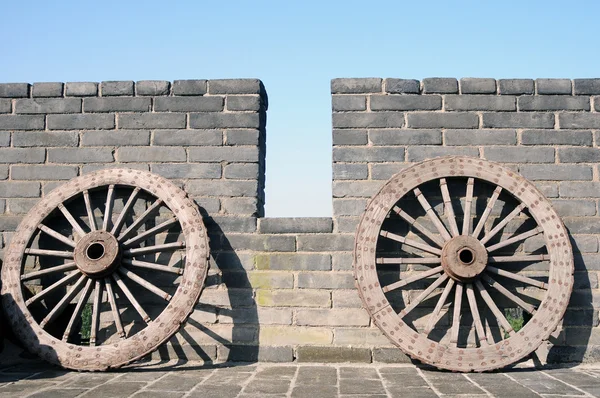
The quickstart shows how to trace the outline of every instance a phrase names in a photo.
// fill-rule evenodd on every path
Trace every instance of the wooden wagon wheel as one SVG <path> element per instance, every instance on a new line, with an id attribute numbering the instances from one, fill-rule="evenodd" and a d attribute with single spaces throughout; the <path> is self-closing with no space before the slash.
<path id="1" fill-rule="evenodd" d="M 484 160 L 465 157 L 445 157 L 418 163 L 392 177 L 368 204 L 357 230 L 354 251 L 354 271 L 361 298 L 373 321 L 391 341 L 411 357 L 440 368 L 458 371 L 485 371 L 507 366 L 530 354 L 555 330 L 567 307 L 573 283 L 573 255 L 567 231 L 548 201 L 534 185 L 507 167 Z"/>
<path id="2" fill-rule="evenodd" d="M 13 237 L 6 253 L 2 274 L 3 305 L 10 324 L 28 349 L 46 359 L 67 368 L 79 370 L 102 370 L 119 367 L 138 359 L 151 352 L 173 335 L 193 310 L 203 287 L 207 272 L 209 250 L 207 234 L 196 206 L 182 190 L 163 178 L 152 173 L 128 169 L 110 169 L 96 172 L 74 179 L 45 196 L 24 218 Z"/>

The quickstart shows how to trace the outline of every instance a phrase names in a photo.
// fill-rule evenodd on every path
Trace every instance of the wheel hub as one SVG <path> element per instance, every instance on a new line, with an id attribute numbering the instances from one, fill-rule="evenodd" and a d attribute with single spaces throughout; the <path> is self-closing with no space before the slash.
<path id="1" fill-rule="evenodd" d="M 453 238 L 446 243 L 442 250 L 442 256 L 441 260 L 442 266 L 448 275 L 456 281 L 467 282 L 474 280 L 483 272 L 487 264 L 488 256 L 487 251 L 481 242 L 474 237 L 461 235 Z"/>
<path id="2" fill-rule="evenodd" d="M 83 273 L 91 277 L 98 278 L 103 277 L 113 272 L 119 265 L 121 258 L 121 253 L 120 246 L 116 238 L 108 232 L 104 231 L 93 231 L 84 236 L 77 244 L 74 253 L 74 259 L 77 266 Z"/>

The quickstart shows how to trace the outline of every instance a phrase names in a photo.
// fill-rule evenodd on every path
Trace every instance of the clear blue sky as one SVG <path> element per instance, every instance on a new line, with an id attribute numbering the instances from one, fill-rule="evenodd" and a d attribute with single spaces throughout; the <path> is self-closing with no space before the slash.
<path id="1" fill-rule="evenodd" d="M 600 1 L 398 1 L 305 1 L 292 3 L 288 1 L 139 1 L 5 1 L 0 10 L 0 82 L 80 81 L 258 77 L 264 82 L 270 99 L 267 130 L 267 216 L 329 216 L 331 212 L 331 152 L 330 79 L 337 77 L 398 77 L 402 78 L 453 77 L 535 78 L 540 77 L 600 77 Z"/>

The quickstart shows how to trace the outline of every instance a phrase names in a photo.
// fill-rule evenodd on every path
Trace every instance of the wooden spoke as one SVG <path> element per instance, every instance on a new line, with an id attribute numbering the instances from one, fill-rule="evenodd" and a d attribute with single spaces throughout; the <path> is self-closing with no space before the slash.
<path id="1" fill-rule="evenodd" d="M 92 313 L 91 325 L 90 336 L 90 345 L 95 347 L 96 343 L 99 324 L 100 308 L 102 296 L 102 284 L 101 280 L 96 280 L 95 285 L 93 304 Z"/>
<path id="2" fill-rule="evenodd" d="M 540 255 L 525 255 L 503 256 L 491 256 L 488 258 L 488 262 L 491 263 L 516 262 L 528 262 L 545 261 L 550 260 L 550 256 L 546 254 L 542 254 Z"/>
<path id="3" fill-rule="evenodd" d="M 140 261 L 128 259 L 123 259 L 123 264 L 134 267 L 159 271 L 182 275 L 184 270 L 183 268 L 173 267 L 147 262 Z"/>
<path id="4" fill-rule="evenodd" d="M 473 232 L 472 236 L 476 238 L 478 237 L 483 229 L 488 218 L 500 194 L 502 190 L 502 187 L 497 187 L 494 191 L 486 206 L 486 207 L 476 227 Z"/>
<path id="5" fill-rule="evenodd" d="M 455 293 L 455 297 L 453 305 L 453 313 L 451 333 L 451 343 L 457 344 L 458 342 L 460 322 L 461 309 L 463 292 L 463 284 L 459 281 L 456 285 Z"/>
<path id="6" fill-rule="evenodd" d="M 441 255 L 442 251 L 429 245 L 405 238 L 399 235 L 389 232 L 382 230 L 380 233 L 381 236 L 391 239 L 403 244 L 434 254 Z"/>
<path id="7" fill-rule="evenodd" d="M 185 247 L 185 242 L 175 242 L 173 243 L 162 244 L 160 245 L 149 246 L 133 249 L 128 249 L 123 252 L 124 256 L 133 257 L 140 255 L 173 250 L 177 250 Z"/>
<path id="8" fill-rule="evenodd" d="M 377 258 L 376 261 L 377 264 L 441 264 L 441 258 L 437 257 L 418 257 L 416 258 Z"/>
<path id="9" fill-rule="evenodd" d="M 82 228 L 72 215 L 62 203 L 61 203 L 57 206 L 74 230 L 79 236 L 80 238 L 86 235 L 85 231 Z"/>
<path id="10" fill-rule="evenodd" d="M 471 208 L 473 196 L 474 184 L 474 178 L 469 178 L 467 184 L 467 185 L 464 214 L 462 230 L 462 235 L 469 235 L 471 227 Z"/>
<path id="11" fill-rule="evenodd" d="M 445 281 L 449 278 L 447 274 L 442 274 L 426 289 L 406 307 L 399 313 L 400 317 L 404 317 L 415 308 L 424 300 L 438 287 Z"/>
<path id="12" fill-rule="evenodd" d="M 547 290 L 549 286 L 545 283 L 525 276 L 514 273 L 488 265 L 486 268 L 486 272 L 492 273 L 498 275 L 528 284 L 532 286 L 535 286 L 539 288 Z"/>
<path id="13" fill-rule="evenodd" d="M 125 248 L 132 246 L 137 243 L 142 242 L 146 240 L 150 237 L 168 228 L 179 221 L 174 217 L 142 233 L 124 242 L 122 246 Z"/>
<path id="14" fill-rule="evenodd" d="M 50 293 L 74 280 L 76 277 L 80 275 L 80 271 L 75 271 L 69 274 L 68 274 L 55 283 L 44 289 L 29 299 L 24 303 L 28 306 L 33 303 L 40 300 L 46 296 Z"/>
<path id="15" fill-rule="evenodd" d="M 153 293 L 159 297 L 167 301 L 171 300 L 172 296 L 156 286 L 141 277 L 133 272 L 123 267 L 118 268 L 118 272 L 122 275 Z"/>
<path id="16" fill-rule="evenodd" d="M 525 209 L 526 205 L 522 203 L 518 206 L 508 215 L 480 240 L 482 244 L 486 243 L 493 237 L 506 225 L 515 217 Z"/>
<path id="17" fill-rule="evenodd" d="M 111 221 L 112 213 L 113 201 L 114 189 L 114 185 L 109 185 L 106 201 L 105 206 L 105 207 L 102 230 L 107 231 L 108 231 L 109 223 Z"/>
<path id="18" fill-rule="evenodd" d="M 84 190 L 83 193 L 84 200 L 88 217 L 88 221 L 91 231 L 96 231 L 97 229 L 95 217 L 92 210 L 90 198 L 88 190 Z"/>
<path id="19" fill-rule="evenodd" d="M 445 212 L 446 212 L 449 223 L 452 236 L 456 237 L 460 234 L 458 228 L 454 211 L 446 180 L 444 177 L 440 181 L 440 187 L 444 203 Z"/>
<path id="20" fill-rule="evenodd" d="M 404 211 L 400 208 L 394 205 L 393 210 L 411 226 L 420 232 L 432 241 L 442 247 L 444 243 L 444 241 L 434 234 Z"/>
<path id="21" fill-rule="evenodd" d="M 476 329 L 480 344 L 487 343 L 487 339 L 484 327 L 483 326 L 478 309 L 476 300 L 472 284 L 468 283 L 466 286 L 466 293 L 468 300 L 470 309 Z"/>
<path id="22" fill-rule="evenodd" d="M 451 237 L 446 228 L 436 214 L 427 200 L 424 196 L 419 188 L 415 188 L 413 191 L 416 197 L 423 208 L 426 212 L 427 215 L 432 222 L 436 227 L 444 240 L 447 241 L 451 239 Z"/>
<path id="23" fill-rule="evenodd" d="M 82 288 L 86 279 L 88 279 L 85 275 L 81 275 L 77 281 L 66 294 L 39 324 L 43 328 L 49 323 L 53 321 L 56 317 L 62 313 L 66 307 Z"/>
<path id="24" fill-rule="evenodd" d="M 418 274 L 399 281 L 386 286 L 382 288 L 383 292 L 388 292 L 400 288 L 416 281 L 424 279 L 431 276 L 439 273 L 443 271 L 443 267 L 439 266 L 423 272 L 418 273 Z"/>
<path id="25" fill-rule="evenodd" d="M 57 251 L 53 250 L 35 249 L 26 249 L 24 252 L 29 255 L 40 256 L 60 257 L 61 258 L 71 259 L 74 257 L 74 253 L 69 251 Z"/>
<path id="26" fill-rule="evenodd" d="M 77 269 L 77 265 L 73 262 L 69 262 L 62 265 L 57 266 L 44 269 L 39 271 L 31 272 L 27 274 L 21 275 L 21 281 L 27 281 L 39 278 L 39 277 L 58 272 L 62 272 Z"/>
<path id="27" fill-rule="evenodd" d="M 482 277 L 488 284 L 506 297 L 529 313 L 533 315 L 536 311 L 534 306 L 527 303 L 512 293 L 496 281 L 486 274 L 483 274 Z"/>
<path id="28" fill-rule="evenodd" d="M 144 321 L 144 322 L 149 323 L 151 319 L 143 309 L 131 292 L 127 287 L 123 281 L 119 276 L 117 272 L 111 275 L 121 290 L 130 302 L 134 307 L 140 316 Z"/>
<path id="29" fill-rule="evenodd" d="M 56 231 L 49 228 L 42 224 L 39 224 L 38 227 L 39 229 L 48 235 L 62 242 L 71 247 L 75 248 L 76 244 L 76 242 L 69 238 L 61 234 Z"/>
<path id="30" fill-rule="evenodd" d="M 136 187 L 133 191 L 130 196 L 113 227 L 111 231 L 111 234 L 118 236 L 125 220 L 126 215 L 133 204 L 139 193 L 142 188 Z"/>
<path id="31" fill-rule="evenodd" d="M 453 279 L 449 279 L 449 280 L 433 311 L 431 315 L 428 323 L 425 329 L 425 334 L 429 334 L 433 329 L 439 320 L 441 316 L 441 310 L 447 299 L 451 291 L 454 286 L 455 282 Z"/>
<path id="32" fill-rule="evenodd" d="M 110 280 L 107 276 L 104 280 L 105 287 L 107 292 L 108 298 L 110 304 L 113 317 L 118 335 L 122 338 L 126 337 L 124 329 L 122 325 L 120 316 L 119 309 L 116 302 L 112 286 Z"/>
<path id="33" fill-rule="evenodd" d="M 528 238 L 539 234 L 543 232 L 543 230 L 540 226 L 529 231 L 520 234 L 491 246 L 487 247 L 488 253 L 520 241 L 524 240 Z"/>
<path id="34" fill-rule="evenodd" d="M 152 213 L 155 210 L 164 202 L 160 199 L 158 199 L 143 213 L 124 231 L 121 234 L 118 238 L 118 241 L 121 242 L 129 235 L 134 231 L 138 229 Z"/>
<path id="35" fill-rule="evenodd" d="M 80 316 L 85 304 L 87 301 L 91 292 L 92 284 L 93 283 L 92 279 L 88 278 L 85 286 L 81 294 L 75 309 L 63 334 L 62 341 L 67 342 L 71 334 L 72 328 L 77 320 Z"/>
<path id="36" fill-rule="evenodd" d="M 498 323 L 507 333 L 511 334 L 515 333 L 512 327 L 500 309 L 496 305 L 484 286 L 480 280 L 475 281 L 475 285 L 483 299 L 494 315 L 498 322 Z"/>

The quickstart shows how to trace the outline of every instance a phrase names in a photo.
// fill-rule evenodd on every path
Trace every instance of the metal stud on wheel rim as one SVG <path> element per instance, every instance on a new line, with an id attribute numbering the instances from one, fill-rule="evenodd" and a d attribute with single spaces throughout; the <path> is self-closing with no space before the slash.
<path id="1" fill-rule="evenodd" d="M 461 371 L 481 371 L 501 368 L 522 359 L 536 349 L 553 332 L 564 315 L 573 285 L 573 255 L 567 231 L 548 201 L 533 184 L 508 168 L 485 160 L 462 157 L 445 157 L 418 163 L 391 178 L 368 204 L 357 229 L 354 252 L 354 270 L 361 298 L 374 322 L 392 342 L 413 358 L 440 368 Z"/>
<path id="2" fill-rule="evenodd" d="M 196 206 L 183 191 L 162 177 L 146 172 L 127 169 L 110 169 L 96 172 L 74 179 L 45 196 L 27 215 L 19 226 L 6 252 L 2 275 L 3 306 L 13 329 L 28 349 L 46 359 L 67 368 L 82 370 L 102 370 L 119 367 L 143 357 L 171 337 L 192 311 L 202 290 L 207 271 L 209 250 L 207 234 Z M 83 318 L 88 320 L 90 326 L 85 330 Z M 81 337 L 89 332 L 89 339 Z"/>

